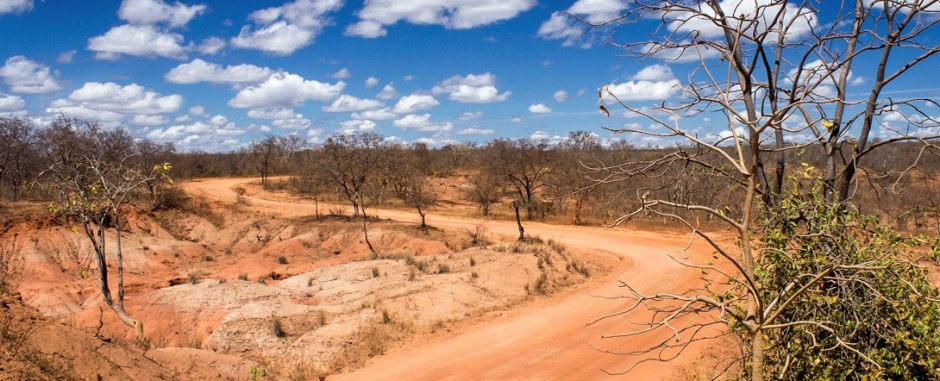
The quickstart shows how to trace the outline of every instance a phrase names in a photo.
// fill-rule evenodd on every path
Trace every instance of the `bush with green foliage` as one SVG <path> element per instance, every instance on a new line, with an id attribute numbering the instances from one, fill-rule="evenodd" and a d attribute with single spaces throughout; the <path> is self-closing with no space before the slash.
<path id="1" fill-rule="evenodd" d="M 928 282 L 926 269 L 918 264 L 928 253 L 936 257 L 938 247 L 936 238 L 905 236 L 895 231 L 876 216 L 863 216 L 846 210 L 844 206 L 825 202 L 818 191 L 803 193 L 792 192 L 771 215 L 766 216 L 758 228 L 760 253 L 755 273 L 760 299 L 778 311 L 776 316 L 768 316 L 764 322 L 764 373 L 777 379 L 790 380 L 884 379 L 913 380 L 940 379 L 940 307 L 937 290 Z M 744 366 L 747 378 L 750 367 Z"/>

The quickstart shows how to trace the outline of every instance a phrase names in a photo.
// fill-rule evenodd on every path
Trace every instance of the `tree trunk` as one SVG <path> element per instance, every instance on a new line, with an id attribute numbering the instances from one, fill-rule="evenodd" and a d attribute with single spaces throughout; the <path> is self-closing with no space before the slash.
<path id="1" fill-rule="evenodd" d="M 763 381 L 763 336 L 762 331 L 759 327 L 754 335 L 752 342 L 752 381 Z"/>
<path id="2" fill-rule="evenodd" d="M 362 228 L 364 236 L 364 240 L 374 259 L 375 255 L 376 257 L 376 252 L 368 238 L 367 221 L 367 217 L 364 205 L 362 207 Z"/>
<path id="3" fill-rule="evenodd" d="M 520 242 L 525 240 L 524 233 L 524 229 L 522 224 L 521 223 L 520 213 L 519 210 L 520 206 L 518 202 L 514 202 L 513 205 L 515 212 L 516 219 L 518 227 L 519 234 L 518 241 L 521 241 Z"/>

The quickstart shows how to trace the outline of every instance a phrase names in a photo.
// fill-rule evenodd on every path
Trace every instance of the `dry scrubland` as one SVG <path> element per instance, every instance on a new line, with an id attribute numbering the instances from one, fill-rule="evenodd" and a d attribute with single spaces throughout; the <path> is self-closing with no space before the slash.
<path id="1" fill-rule="evenodd" d="M 25 203 L 4 206 L 1 228 L 4 257 L 12 259 L 6 286 L 20 293 L 22 300 L 7 296 L 0 311 L 0 335 L 5 340 L 4 377 L 61 379 L 66 378 L 142 379 L 166 377 L 188 379 L 245 379 L 265 373 L 270 378 L 309 379 L 360 367 L 368 359 L 403 343 L 427 341 L 463 322 L 492 316 L 604 273 L 596 259 L 586 260 L 560 243 L 536 238 L 520 243 L 486 233 L 484 223 L 471 230 L 431 230 L 426 233 L 414 225 L 374 219 L 369 222 L 370 240 L 378 251 L 373 255 L 362 240 L 361 222 L 340 216 L 314 217 L 309 209 L 295 216 L 277 217 L 243 199 L 227 203 L 192 197 L 182 210 L 128 213 L 123 239 L 128 312 L 144 320 L 146 341 L 135 342 L 125 326 L 102 304 L 96 281 L 93 256 L 86 237 L 41 211 L 42 205 Z"/>

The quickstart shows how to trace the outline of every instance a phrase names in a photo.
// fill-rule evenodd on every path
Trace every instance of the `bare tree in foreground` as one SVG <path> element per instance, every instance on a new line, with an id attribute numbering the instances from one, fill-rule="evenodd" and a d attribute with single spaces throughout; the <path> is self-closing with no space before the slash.
<path id="1" fill-rule="evenodd" d="M 678 90 L 681 94 L 649 109 L 630 100 L 638 89 L 651 83 L 610 84 L 599 91 L 601 113 L 615 116 L 614 104 L 648 122 L 611 129 L 628 137 L 654 137 L 676 147 L 657 157 L 605 167 L 610 179 L 628 180 L 635 176 L 657 176 L 678 185 L 702 173 L 723 177 L 732 188 L 734 207 L 712 205 L 672 192 L 673 188 L 638 189 L 642 208 L 615 221 L 617 225 L 642 212 L 677 218 L 714 249 L 715 262 L 693 262 L 686 258 L 673 258 L 703 272 L 703 287 L 678 294 L 644 294 L 624 283 L 633 301 L 630 307 L 601 318 L 620 317 L 637 310 L 652 311 L 652 318 L 637 328 L 606 337 L 626 337 L 660 331 L 670 332 L 669 338 L 637 354 L 653 355 L 644 361 L 673 359 L 692 343 L 729 332 L 741 340 L 743 354 L 736 359 L 746 379 L 845 379 L 861 373 L 877 378 L 930 379 L 940 378 L 940 309 L 937 304 L 937 291 L 926 282 L 925 270 L 917 265 L 919 246 L 937 252 L 936 238 L 902 236 L 858 213 L 854 197 L 863 158 L 879 148 L 897 142 L 920 142 L 927 152 L 936 153 L 937 123 L 925 110 L 936 101 L 923 98 L 899 98 L 888 90 L 936 55 L 940 46 L 930 35 L 940 20 L 940 3 L 935 0 L 816 1 L 718 0 L 699 1 L 633 1 L 628 13 L 605 26 L 629 25 L 632 36 L 647 26 L 654 36 L 649 41 L 611 42 L 639 58 L 698 63 L 684 80 L 657 77 L 657 85 Z M 733 243 L 718 242 L 701 230 L 692 215 L 710 215 L 732 228 Z M 805 162 L 795 169 L 786 165 L 806 152 L 819 152 L 821 169 Z M 725 131 L 709 134 L 699 131 L 705 117 L 719 120 Z M 649 69 L 668 77 L 663 65 Z"/>
<path id="2" fill-rule="evenodd" d="M 156 180 L 168 180 L 169 163 L 133 165 L 137 152 L 134 141 L 124 129 L 106 131 L 93 124 L 76 124 L 70 119 L 61 118 L 41 133 L 42 144 L 51 162 L 48 168 L 39 175 L 37 184 L 51 196 L 50 211 L 79 223 L 92 245 L 99 272 L 99 288 L 105 303 L 114 311 L 123 323 L 133 328 L 138 338 L 143 338 L 143 323 L 127 313 L 124 307 L 124 271 L 121 239 L 122 227 L 121 208 L 134 194 L 140 186 Z M 114 229 L 114 265 L 116 269 L 116 295 L 112 296 L 109 280 L 109 266 L 105 233 L 107 229 Z"/>

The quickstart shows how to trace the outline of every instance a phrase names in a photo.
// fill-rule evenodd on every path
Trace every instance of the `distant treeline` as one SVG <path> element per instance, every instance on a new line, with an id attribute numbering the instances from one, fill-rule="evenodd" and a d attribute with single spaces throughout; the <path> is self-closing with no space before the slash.
<path id="1" fill-rule="evenodd" d="M 369 132 L 330 136 L 324 143 L 312 147 L 295 135 L 269 136 L 230 153 L 178 152 L 172 144 L 132 138 L 125 130 L 118 129 L 99 136 L 133 146 L 134 160 L 147 165 L 172 163 L 171 176 L 177 180 L 208 177 L 261 176 L 266 186 L 270 176 L 291 176 L 291 190 L 321 199 L 345 200 L 357 213 L 360 207 L 382 204 L 393 198 L 421 210 L 438 201 L 427 185 L 435 178 L 459 175 L 467 180 L 460 197 L 477 205 L 482 216 L 490 214 L 494 205 L 516 201 L 523 205 L 526 219 L 558 219 L 571 223 L 608 223 L 619 216 L 638 210 L 644 197 L 669 200 L 679 204 L 711 205 L 728 213 L 739 213 L 741 187 L 720 173 L 731 172 L 713 152 L 697 151 L 695 147 L 641 148 L 622 141 L 604 145 L 596 134 L 583 131 L 570 132 L 568 138 L 557 144 L 531 139 L 496 139 L 482 144 L 465 143 L 431 147 L 421 143 L 405 145 L 387 143 L 380 134 Z M 850 204 L 864 214 L 876 213 L 901 228 L 938 229 L 940 214 L 940 150 L 917 143 L 891 143 L 863 157 Z M 56 147 L 67 146 L 70 135 L 60 133 L 69 129 L 99 127 L 63 117 L 48 127 L 38 128 L 26 119 L 0 117 L 0 200 L 44 199 L 38 188 L 30 186 L 52 161 Z M 821 146 L 809 143 L 788 151 L 785 176 L 797 176 L 822 167 L 823 153 Z M 708 223 L 712 216 L 679 209 L 679 213 Z"/>

